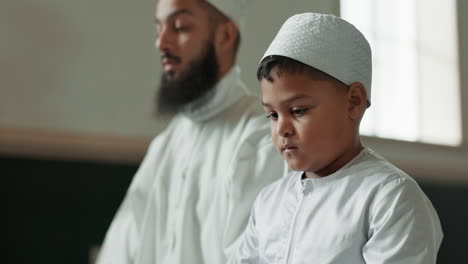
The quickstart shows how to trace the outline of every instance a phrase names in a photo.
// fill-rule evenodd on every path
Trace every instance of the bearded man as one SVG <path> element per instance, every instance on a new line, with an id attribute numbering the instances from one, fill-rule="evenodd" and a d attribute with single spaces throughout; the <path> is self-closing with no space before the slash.
<path id="1" fill-rule="evenodd" d="M 286 168 L 280 156 L 276 153 L 269 137 L 269 126 L 260 102 L 241 82 L 239 68 L 235 64 L 236 56 L 240 41 L 240 14 L 246 1 L 234 0 L 158 0 L 155 19 L 157 34 L 156 47 L 161 55 L 163 70 L 157 103 L 159 114 L 174 115 L 167 128 L 153 140 L 143 161 L 130 186 L 125 198 L 108 231 L 98 259 L 99 264 L 142 263 L 155 263 L 180 264 L 185 263 L 222 264 L 231 262 L 235 254 L 255 197 L 261 188 L 284 175 Z"/>

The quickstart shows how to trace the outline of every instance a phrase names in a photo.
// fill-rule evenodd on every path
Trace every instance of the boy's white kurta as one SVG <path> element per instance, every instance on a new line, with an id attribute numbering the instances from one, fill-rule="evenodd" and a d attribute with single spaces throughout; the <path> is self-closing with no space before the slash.
<path id="1" fill-rule="evenodd" d="M 366 147 L 359 155 L 337 172 L 326 177 L 301 181 L 302 172 L 291 172 L 288 176 L 264 188 L 256 199 L 239 253 L 237 263 L 258 263 L 265 264 L 285 263 L 356 264 L 360 263 L 383 264 L 427 264 L 436 263 L 437 254 L 442 238 L 440 222 L 433 206 L 414 180 Z"/>
<path id="2" fill-rule="evenodd" d="M 285 165 L 281 157 L 275 150 L 269 136 L 269 125 L 258 98 L 250 95 L 240 80 L 237 66 L 223 79 L 216 86 L 213 92 L 193 104 L 203 105 L 195 110 L 189 109 L 175 117 L 164 132 L 154 139 L 142 164 L 135 176 L 126 196 L 109 229 L 98 260 L 99 264 L 143 263 L 160 264 L 184 264 L 188 263 L 209 264 L 220 264 L 232 261 L 240 241 L 240 236 L 245 229 L 253 202 L 260 189 L 284 175 Z"/>

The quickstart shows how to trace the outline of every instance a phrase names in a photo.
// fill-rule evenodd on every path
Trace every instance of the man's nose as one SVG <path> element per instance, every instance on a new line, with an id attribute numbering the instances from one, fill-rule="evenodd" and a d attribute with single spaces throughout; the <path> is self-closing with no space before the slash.
<path id="1" fill-rule="evenodd" d="M 155 42 L 155 46 L 158 51 L 161 52 L 169 50 L 170 46 L 170 34 L 167 29 L 168 28 L 162 27 L 160 31 L 159 30 L 158 35 Z"/>

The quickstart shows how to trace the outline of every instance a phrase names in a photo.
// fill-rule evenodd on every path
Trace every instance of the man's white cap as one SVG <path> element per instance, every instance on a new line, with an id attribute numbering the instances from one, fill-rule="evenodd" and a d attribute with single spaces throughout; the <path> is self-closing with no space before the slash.
<path id="1" fill-rule="evenodd" d="M 247 0 L 205 0 L 212 5 L 229 18 L 236 24 L 240 32 L 241 30 L 242 32 L 244 18 L 246 10 Z"/>
<path id="2" fill-rule="evenodd" d="M 271 55 L 278 55 L 288 57 L 303 63 L 326 73 L 344 83 L 348 85 L 354 82 L 359 82 L 363 84 L 366 89 L 368 104 L 370 106 L 371 90 L 372 68 L 371 49 L 369 44 L 361 32 L 348 22 L 336 16 L 312 13 L 304 13 L 292 16 L 285 22 L 272 42 L 262 58 L 262 60 Z"/>

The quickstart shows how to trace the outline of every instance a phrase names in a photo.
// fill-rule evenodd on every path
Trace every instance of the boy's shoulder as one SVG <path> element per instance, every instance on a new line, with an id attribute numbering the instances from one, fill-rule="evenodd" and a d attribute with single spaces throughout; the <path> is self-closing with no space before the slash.
<path id="1" fill-rule="evenodd" d="M 417 182 L 413 178 L 370 148 L 365 148 L 357 158 L 344 172 L 345 175 L 342 184 L 345 186 L 340 186 L 346 194 L 358 193 L 364 200 L 383 200 L 387 201 L 392 199 L 398 197 L 410 200 L 422 200 L 427 201 L 427 198 Z"/>
<path id="2" fill-rule="evenodd" d="M 347 174 L 365 180 L 374 182 L 378 184 L 383 184 L 396 181 L 407 182 L 415 183 L 414 179 L 406 173 L 390 162 L 376 152 L 369 148 L 364 148 L 360 154 L 349 164 Z"/>

